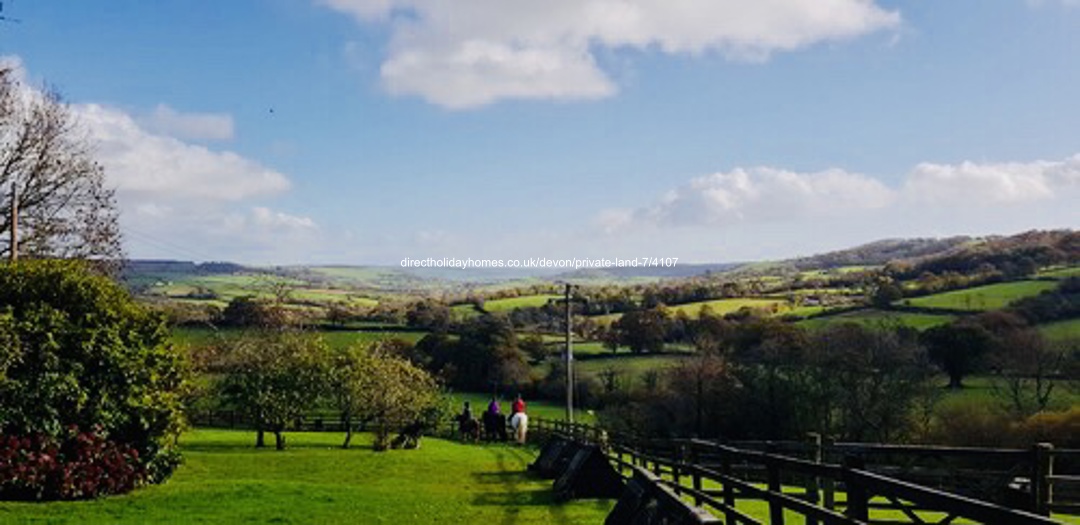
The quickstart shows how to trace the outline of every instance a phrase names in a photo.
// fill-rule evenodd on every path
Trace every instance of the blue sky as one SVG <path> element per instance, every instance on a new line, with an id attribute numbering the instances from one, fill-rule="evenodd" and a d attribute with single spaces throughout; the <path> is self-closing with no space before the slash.
<path id="1" fill-rule="evenodd" d="M 1075 0 L 963 0 L 916 2 L 854 0 L 679 0 L 352 0 L 112 1 L 6 0 L 3 14 L 21 21 L 0 25 L 0 56 L 19 67 L 29 86 L 56 85 L 79 115 L 118 193 L 130 256 L 258 263 L 394 264 L 406 257 L 677 257 L 689 263 L 799 256 L 888 237 L 1012 233 L 1034 228 L 1077 227 L 1080 210 L 1080 3 Z"/>

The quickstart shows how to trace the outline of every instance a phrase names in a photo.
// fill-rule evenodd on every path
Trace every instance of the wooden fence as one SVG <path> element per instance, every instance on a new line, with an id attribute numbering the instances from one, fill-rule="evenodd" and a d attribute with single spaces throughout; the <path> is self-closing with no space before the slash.
<path id="1" fill-rule="evenodd" d="M 880 456 L 906 452 L 917 458 L 921 453 L 937 458 L 949 452 L 976 459 L 979 449 L 949 449 L 942 447 L 895 447 L 882 445 L 810 443 L 797 445 L 806 457 L 795 457 L 792 443 L 754 443 L 758 451 L 743 443 L 738 446 L 694 439 L 651 440 L 607 433 L 593 426 L 538 419 L 530 423 L 535 434 L 557 435 L 576 441 L 601 445 L 620 473 L 626 475 L 636 469 L 650 472 L 657 482 L 725 520 L 728 525 L 803 523 L 810 525 L 853 524 L 935 523 L 948 524 L 955 520 L 1002 525 L 1028 525 L 1060 523 L 1047 517 L 1050 511 L 1064 509 L 1055 505 L 1052 495 L 1055 484 L 1070 482 L 1069 476 L 1053 476 L 1053 458 L 1063 452 L 1043 445 L 1030 451 L 985 450 L 986 458 L 1002 456 L 1011 461 L 1021 460 L 1021 453 L 1032 462 L 1026 487 L 1014 486 L 1011 490 L 1017 504 L 1035 511 L 1030 512 L 909 481 L 870 469 L 881 467 Z M 736 504 L 745 500 L 758 500 L 768 507 L 768 521 L 759 521 Z M 827 461 L 836 455 L 844 455 L 839 463 Z M 1076 451 L 1063 451 L 1072 456 Z"/>

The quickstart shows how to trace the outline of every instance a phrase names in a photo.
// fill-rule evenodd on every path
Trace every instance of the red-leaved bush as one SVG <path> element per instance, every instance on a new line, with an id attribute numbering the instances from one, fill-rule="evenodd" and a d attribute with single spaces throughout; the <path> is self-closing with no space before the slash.
<path id="1" fill-rule="evenodd" d="M 108 440 L 99 429 L 81 431 L 72 425 L 60 440 L 41 434 L 28 436 L 0 435 L 0 500 L 56 500 L 85 499 L 127 492 L 146 479 L 146 470 L 139 458 L 138 452 L 129 446 Z"/>

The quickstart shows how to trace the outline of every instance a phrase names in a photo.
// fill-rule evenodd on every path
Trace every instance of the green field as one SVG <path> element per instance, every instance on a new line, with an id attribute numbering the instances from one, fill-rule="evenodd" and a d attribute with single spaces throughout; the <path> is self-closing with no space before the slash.
<path id="1" fill-rule="evenodd" d="M 166 297 L 174 299 L 222 304 L 226 303 L 237 297 L 250 295 L 262 298 L 272 298 L 272 284 L 283 284 L 290 287 L 287 302 L 321 303 L 346 302 L 354 306 L 370 308 L 377 306 L 378 301 L 349 290 L 313 287 L 303 280 L 269 276 L 265 274 L 245 274 L 194 275 L 177 275 L 171 280 L 163 280 L 151 284 L 146 292 L 148 295 Z M 218 298 L 206 300 L 192 299 L 188 296 L 198 294 L 202 290 L 208 290 L 214 293 Z"/>
<path id="2" fill-rule="evenodd" d="M 676 315 L 678 311 L 683 311 L 691 318 L 697 318 L 704 306 L 708 305 L 714 314 L 720 316 L 735 312 L 745 308 L 771 313 L 783 313 L 789 303 L 782 299 L 752 298 L 736 298 L 734 299 L 722 299 L 689 303 L 667 307 L 671 315 Z M 590 318 L 601 324 L 609 324 L 619 319 L 623 315 L 620 313 L 595 316 Z"/>
<path id="3" fill-rule="evenodd" d="M 519 308 L 529 308 L 542 307 L 552 300 L 556 300 L 562 297 L 558 295 L 532 295 L 519 297 L 502 299 L 491 300 L 484 303 L 484 310 L 491 313 L 502 312 L 507 312 Z"/>
<path id="4" fill-rule="evenodd" d="M 527 475 L 525 466 L 534 460 L 536 449 L 505 444 L 464 444 L 426 437 L 420 449 L 377 453 L 370 450 L 370 436 L 362 434 L 353 450 L 337 449 L 343 436 L 335 433 L 288 433 L 289 451 L 255 450 L 251 431 L 197 430 L 184 435 L 181 441 L 185 462 L 167 483 L 138 490 L 133 494 L 91 501 L 37 504 L 0 502 L 0 523 L 104 524 L 125 523 L 242 523 L 322 524 L 339 523 L 486 523 L 540 524 L 557 523 L 601 523 L 614 504 L 614 500 L 580 500 L 558 505 L 553 499 L 550 481 Z"/>
<path id="5" fill-rule="evenodd" d="M 331 348 L 339 348 L 348 346 L 359 341 L 368 342 L 393 339 L 400 339 L 413 344 L 425 336 L 427 332 L 399 331 L 361 331 L 339 330 L 324 330 L 318 332 Z M 174 327 L 173 332 L 173 342 L 179 345 L 196 346 L 210 344 L 219 338 L 228 338 L 239 334 L 241 330 L 233 329 L 221 329 L 182 327 Z"/>
<path id="6" fill-rule="evenodd" d="M 991 376 L 980 375 L 963 378 L 964 388 L 959 390 L 945 389 L 938 408 L 956 405 L 967 406 L 990 406 L 1004 409 L 1006 402 L 1005 392 L 996 392 L 995 378 Z M 1068 388 L 1060 384 L 1051 393 L 1049 409 L 1053 411 L 1065 410 L 1080 403 L 1080 391 Z M 939 383 L 944 387 L 948 382 L 947 377 L 941 376 Z"/>
<path id="7" fill-rule="evenodd" d="M 471 302 L 466 304 L 459 304 L 450 307 L 451 316 L 455 319 L 471 319 L 480 316 L 481 314 Z"/>
<path id="8" fill-rule="evenodd" d="M 618 357 L 582 360 L 575 361 L 575 371 L 583 376 L 598 377 L 600 373 L 609 370 L 615 371 L 619 381 L 624 383 L 639 381 L 647 371 L 652 370 L 663 371 L 677 364 L 684 359 L 686 355 L 656 354 L 645 354 L 643 355 L 623 355 Z"/>
<path id="9" fill-rule="evenodd" d="M 1043 325 L 1039 325 L 1038 328 L 1043 334 L 1047 338 L 1053 341 L 1060 341 L 1067 340 L 1080 341 L 1080 319 L 1071 319 L 1073 320 L 1060 321 Z"/>
<path id="10" fill-rule="evenodd" d="M 1048 277 L 1062 279 L 1069 277 L 1075 277 L 1080 276 L 1080 266 L 1075 267 L 1059 268 L 1049 270 L 1041 271 L 1037 274 L 1040 277 Z"/>
<path id="11" fill-rule="evenodd" d="M 1042 292 L 1057 287 L 1056 283 L 1044 281 L 1019 281 L 1013 282 L 994 284 L 903 300 L 897 303 L 922 308 L 936 308 L 960 310 L 975 310 L 984 311 L 1000 309 L 1006 307 L 1009 303 L 1025 297 L 1035 296 Z"/>
<path id="12" fill-rule="evenodd" d="M 795 323 L 800 326 L 811 329 L 817 329 L 830 324 L 850 322 L 872 327 L 898 325 L 908 326 L 921 331 L 929 328 L 947 323 L 954 319 L 954 316 L 901 312 L 893 312 L 870 309 L 864 309 L 836 315 L 803 320 Z"/>

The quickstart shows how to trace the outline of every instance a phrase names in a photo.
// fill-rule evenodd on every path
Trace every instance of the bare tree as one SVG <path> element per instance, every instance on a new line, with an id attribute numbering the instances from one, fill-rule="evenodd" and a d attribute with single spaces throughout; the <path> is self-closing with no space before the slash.
<path id="1" fill-rule="evenodd" d="M 1036 330 L 1028 329 L 1012 333 L 1003 338 L 1001 347 L 993 357 L 993 362 L 998 371 L 993 383 L 994 391 L 1016 417 L 1026 417 L 1044 410 L 1051 404 L 1053 394 L 1057 386 L 1066 381 L 1067 349 L 1062 345 L 1049 342 Z"/>
<path id="2" fill-rule="evenodd" d="M 113 261 L 122 259 L 121 237 L 114 189 L 107 187 L 104 170 L 94 159 L 92 143 L 72 111 L 55 90 L 46 88 L 39 90 L 26 88 L 13 68 L 0 66 L 0 189 L 7 194 L 13 186 L 18 194 L 18 222 L 19 254 L 31 257 L 80 258 Z M 0 255 L 9 256 L 12 199 L 5 195 L 0 204 Z"/>

